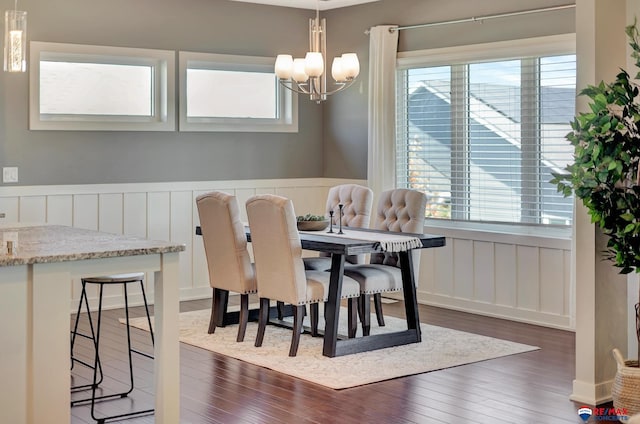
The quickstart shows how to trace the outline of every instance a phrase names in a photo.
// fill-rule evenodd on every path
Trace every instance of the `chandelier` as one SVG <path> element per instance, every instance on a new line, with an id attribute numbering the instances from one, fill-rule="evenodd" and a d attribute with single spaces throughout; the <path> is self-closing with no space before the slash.
<path id="1" fill-rule="evenodd" d="M 17 10 L 17 0 L 15 0 L 15 5 L 14 10 L 9 10 L 5 11 L 4 46 L 4 70 L 8 72 L 26 72 L 26 40 L 27 12 Z"/>
<path id="2" fill-rule="evenodd" d="M 309 50 L 304 58 L 294 58 L 288 54 L 279 54 L 276 59 L 275 70 L 279 83 L 293 92 L 309 95 L 312 101 L 320 102 L 326 100 L 327 96 L 347 88 L 352 85 L 359 73 L 360 67 L 357 55 L 353 53 L 345 53 L 333 59 L 331 70 L 335 88 L 328 90 L 326 79 L 326 18 L 319 19 L 319 8 L 316 7 L 316 17 L 309 20 Z"/>

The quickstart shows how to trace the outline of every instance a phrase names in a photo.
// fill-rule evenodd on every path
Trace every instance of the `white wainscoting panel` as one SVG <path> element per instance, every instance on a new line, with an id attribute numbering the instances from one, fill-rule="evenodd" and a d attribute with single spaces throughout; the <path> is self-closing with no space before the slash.
<path id="1" fill-rule="evenodd" d="M 169 239 L 174 242 L 178 242 L 186 245 L 184 256 L 189 259 L 193 254 L 193 232 L 195 227 L 193 223 L 193 216 L 192 214 L 194 207 L 192 207 L 193 201 L 192 192 L 188 191 L 176 191 L 171 193 L 171 205 L 170 216 L 171 218 Z M 193 282 L 192 260 L 184 260 L 180 262 L 180 285 L 181 291 L 186 292 L 185 296 L 189 295 L 190 291 L 195 288 Z"/>
<path id="2" fill-rule="evenodd" d="M 309 179 L 255 180 L 57 186 L 1 186 L 0 191 L 0 223 L 22 222 L 59 224 L 109 232 L 184 243 L 187 249 L 180 255 L 180 299 L 185 300 L 211 296 L 205 253 L 201 239 L 193 232 L 199 221 L 194 199 L 199 195 L 212 190 L 222 190 L 236 195 L 239 201 L 242 220 L 246 221 L 245 201 L 253 195 L 270 193 L 292 198 L 297 214 L 323 214 L 328 188 L 341 183 L 367 184 L 360 180 L 316 178 Z M 570 285 L 570 241 L 544 236 L 523 236 L 434 227 L 427 227 L 424 231 L 447 236 L 447 246 L 435 249 L 426 249 L 421 252 L 418 298 L 423 303 L 566 329 L 572 328 L 572 291 Z M 111 288 L 105 300 L 105 307 L 120 307 L 123 302 L 121 290 Z M 79 280 L 69 284 L 72 310 L 76 309 L 81 287 Z M 137 304 L 141 302 L 140 289 L 131 289 L 131 302 Z M 153 275 L 147 275 L 146 288 L 151 299 L 153 295 Z M 94 306 L 97 294 L 95 288 L 90 288 L 89 297 Z"/>
<path id="3" fill-rule="evenodd" d="M 195 200 L 198 195 L 213 190 L 222 190 L 238 196 L 242 219 L 246 221 L 245 203 L 252 195 L 269 193 L 281 195 L 291 199 L 298 214 L 312 213 L 323 214 L 328 188 L 341 183 L 354 183 L 365 184 L 364 180 L 316 179 L 253 180 L 200 182 L 188 182 L 55 186 L 20 186 L 0 187 L 0 214 L 4 214 L 4 218 L 0 218 L 0 223 L 19 222 L 33 224 L 43 223 L 65 225 L 108 232 L 183 243 L 187 249 L 180 255 L 180 296 L 182 300 L 201 298 L 211 296 L 205 253 L 200 237 L 195 235 L 195 227 L 199 222 Z M 118 287 L 105 287 L 104 307 L 119 307 L 123 305 L 123 290 Z M 70 285 L 71 310 L 75 312 L 81 291 L 81 280 L 73 280 Z M 131 287 L 128 293 L 132 304 L 140 304 L 142 299 L 139 287 Z M 147 275 L 145 285 L 146 293 L 153 302 L 153 275 Z M 95 287 L 87 286 L 91 305 L 96 307 L 97 291 Z"/>
<path id="4" fill-rule="evenodd" d="M 70 226 L 73 226 L 73 195 L 58 195 L 56 196 L 47 196 L 47 214 L 46 221 L 51 224 Z"/>
<path id="5" fill-rule="evenodd" d="M 474 255 L 473 240 L 461 239 L 450 239 L 453 246 L 453 281 L 454 289 L 453 293 L 456 298 L 467 299 L 471 300 L 474 299 Z"/>
<path id="6" fill-rule="evenodd" d="M 100 194 L 98 197 L 99 202 L 98 207 L 98 228 L 102 231 L 110 233 L 119 234 L 123 234 L 123 221 L 124 217 L 123 210 L 123 195 L 119 193 L 117 194 Z"/>
<path id="7" fill-rule="evenodd" d="M 0 216 L 4 216 L 4 218 L 0 218 L 0 222 L 19 222 L 19 202 L 20 198 L 17 196 L 8 197 L 4 197 L 0 196 Z"/>
<path id="8" fill-rule="evenodd" d="M 43 194 L 42 196 L 29 196 L 21 197 L 19 202 L 20 206 L 20 222 L 42 222 L 46 220 L 46 208 L 47 198 Z"/>
<path id="9" fill-rule="evenodd" d="M 517 287 L 517 307 L 526 310 L 535 311 L 540 303 L 540 286 L 539 269 L 540 263 L 538 255 L 538 249 L 535 247 L 517 245 L 516 247 L 516 257 L 517 273 L 516 277 Z"/>
<path id="10" fill-rule="evenodd" d="M 141 237 L 147 237 L 147 193 L 125 193 L 123 199 L 123 214 L 126 218 L 123 224 L 123 230 L 125 235 Z"/>
<path id="11" fill-rule="evenodd" d="M 570 277 L 570 240 L 537 236 L 516 237 L 510 235 L 458 229 L 454 230 L 438 227 L 427 227 L 424 232 L 445 235 L 447 239 L 447 247 L 422 251 L 418 292 L 418 298 L 421 303 L 537 324 L 556 328 L 573 329 Z"/>
<path id="12" fill-rule="evenodd" d="M 98 216 L 99 194 L 79 194 L 72 196 L 73 201 L 72 218 L 73 226 L 75 227 L 93 230 L 98 230 Z M 48 197 L 54 197 L 52 195 Z"/>
<path id="13" fill-rule="evenodd" d="M 496 273 L 494 261 L 495 255 L 494 250 L 494 243 L 479 241 L 474 241 L 472 246 L 473 252 L 473 268 L 474 272 L 473 289 L 473 298 L 480 302 L 489 303 L 495 303 L 496 299 L 495 274 Z"/>

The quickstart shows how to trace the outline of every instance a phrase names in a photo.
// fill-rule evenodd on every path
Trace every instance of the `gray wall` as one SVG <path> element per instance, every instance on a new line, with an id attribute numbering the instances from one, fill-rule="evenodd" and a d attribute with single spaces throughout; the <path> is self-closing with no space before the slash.
<path id="1" fill-rule="evenodd" d="M 308 101 L 299 102 L 299 133 L 221 133 L 34 131 L 28 131 L 28 74 L 8 74 L 0 71 L 0 166 L 19 166 L 20 185 L 183 181 L 270 178 L 319 177 L 323 175 L 322 152 L 322 107 Z M 307 20 L 314 11 L 274 7 L 221 0 L 111 0 L 107 1 L 83 0 L 21 0 L 17 7 L 28 12 L 28 40 L 134 47 L 275 57 L 281 50 L 303 54 L 307 47 Z"/>
<path id="2" fill-rule="evenodd" d="M 367 98 L 368 38 L 364 30 L 379 23 L 404 25 L 456 19 L 564 4 L 566 0 L 382 0 L 375 2 L 326 12 L 329 55 L 349 51 L 357 52 L 361 61 L 362 73 L 355 85 L 345 92 L 336 94 L 320 106 L 303 97 L 299 98 L 299 133 L 216 133 L 28 131 L 28 74 L 0 73 L 0 166 L 19 166 L 20 185 L 115 183 L 277 178 L 334 177 L 365 179 L 367 172 Z M 310 10 L 275 7 L 222 0 L 106 0 L 20 0 L 19 8 L 28 12 L 29 40 L 119 46 L 218 53 L 274 56 L 282 51 L 302 55 L 307 48 L 307 20 L 315 14 Z M 400 51 L 574 32 L 574 13 L 570 11 L 493 21 L 400 32 Z"/>
<path id="3" fill-rule="evenodd" d="M 335 95 L 324 106 L 324 174 L 331 177 L 360 178 L 367 179 L 367 158 L 368 38 L 363 31 L 375 25 L 389 24 L 402 26 L 462 19 L 479 16 L 542 8 L 574 3 L 566 0 L 483 0 L 383 0 L 376 2 L 326 12 L 329 56 L 348 51 L 357 51 L 361 64 L 361 73 L 356 86 Z M 405 51 L 473 44 L 575 32 L 574 9 L 564 11 L 535 14 L 522 17 L 503 18 L 480 23 L 469 23 L 401 31 L 399 38 L 399 51 Z"/>

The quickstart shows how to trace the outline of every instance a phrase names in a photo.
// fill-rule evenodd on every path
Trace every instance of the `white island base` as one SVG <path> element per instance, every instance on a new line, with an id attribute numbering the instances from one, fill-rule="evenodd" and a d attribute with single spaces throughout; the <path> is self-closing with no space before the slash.
<path id="1" fill-rule="evenodd" d="M 0 423 L 70 423 L 70 303 L 70 283 L 73 278 L 131 272 L 154 272 L 155 355 L 155 423 L 179 423 L 179 352 L 178 329 L 179 297 L 179 272 L 178 253 L 184 249 L 184 245 L 109 234 L 60 226 L 18 226 L 12 227 L 0 227 L 0 242 L 4 233 L 18 234 L 17 249 L 13 255 L 0 254 Z"/>

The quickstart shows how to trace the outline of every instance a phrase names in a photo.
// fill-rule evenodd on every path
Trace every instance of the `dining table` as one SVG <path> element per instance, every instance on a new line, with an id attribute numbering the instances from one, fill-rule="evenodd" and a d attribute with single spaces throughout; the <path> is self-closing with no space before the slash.
<path id="1" fill-rule="evenodd" d="M 70 423 L 70 287 L 74 279 L 93 276 L 144 271 L 153 278 L 155 327 L 154 359 L 155 423 L 178 424 L 180 420 L 179 348 L 178 329 L 179 303 L 179 253 L 185 249 L 184 244 L 119 235 L 59 225 L 38 225 L 2 224 L 0 231 L 0 423 L 50 424 L 48 423 Z"/>
<path id="2" fill-rule="evenodd" d="M 421 332 L 415 280 L 412 250 L 416 249 L 441 247 L 446 245 L 446 237 L 438 235 L 406 233 L 358 228 L 343 227 L 326 231 L 299 231 L 302 250 L 307 250 L 328 253 L 331 257 L 330 280 L 328 298 L 325 307 L 325 326 L 323 334 L 323 356 L 334 357 L 413 343 L 421 342 Z M 401 240 L 405 238 L 414 242 L 410 247 L 397 249 L 403 285 L 403 295 L 407 330 L 387 332 L 360 337 L 350 338 L 339 334 L 338 327 L 345 260 L 346 256 L 385 252 L 385 241 L 393 238 Z M 250 227 L 245 226 L 247 241 L 251 241 Z M 199 225 L 196 229 L 196 234 L 202 234 Z"/>

